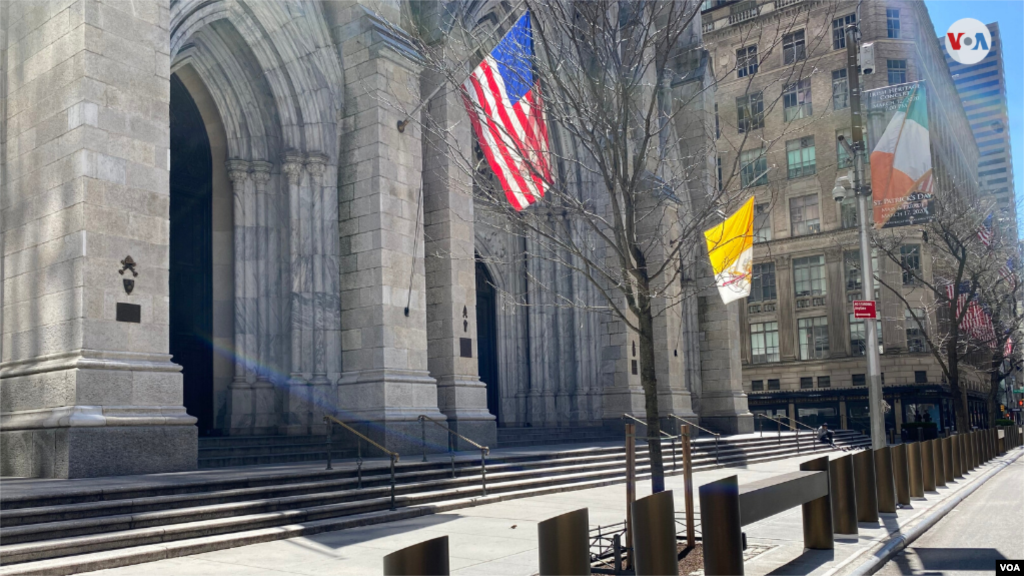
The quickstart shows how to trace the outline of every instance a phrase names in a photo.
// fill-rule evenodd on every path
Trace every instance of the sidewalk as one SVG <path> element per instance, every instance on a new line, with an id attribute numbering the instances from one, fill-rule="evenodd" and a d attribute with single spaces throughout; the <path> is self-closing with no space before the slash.
<path id="1" fill-rule="evenodd" d="M 514 500 L 373 526 L 266 543 L 90 573 L 104 576 L 154 575 L 224 576 L 300 574 L 312 576 L 382 574 L 383 556 L 400 548 L 448 534 L 452 574 L 531 576 L 538 572 L 537 522 L 582 507 L 589 508 L 591 527 L 622 522 L 625 512 L 625 490 L 622 484 L 592 489 Z M 969 474 L 966 478 L 913 501 L 913 508 L 882 516 L 881 524 L 860 524 L 860 537 L 837 537 L 834 551 L 803 551 L 801 510 L 797 508 L 744 528 L 752 550 L 764 550 L 746 562 L 746 574 L 810 574 L 831 576 L 857 565 L 877 542 L 916 523 L 944 498 L 964 488 L 1006 460 L 1019 457 L 1020 449 L 998 458 Z M 694 473 L 695 486 L 736 474 L 741 484 L 799 469 L 799 463 L 820 456 L 809 455 L 741 468 L 721 469 Z M 677 492 L 676 509 L 682 510 L 683 478 L 667 477 L 667 487 Z M 645 481 L 638 486 L 638 498 L 649 494 L 650 485 Z"/>

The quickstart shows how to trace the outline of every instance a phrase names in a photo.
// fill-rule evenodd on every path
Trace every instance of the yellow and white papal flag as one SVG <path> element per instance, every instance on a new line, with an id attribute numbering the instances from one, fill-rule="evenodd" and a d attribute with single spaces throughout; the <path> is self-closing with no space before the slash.
<path id="1" fill-rule="evenodd" d="M 704 232 L 709 255 L 714 272 L 717 286 L 724 303 L 728 303 L 749 296 L 751 291 L 754 201 L 752 197 L 739 209 L 720 224 Z"/>

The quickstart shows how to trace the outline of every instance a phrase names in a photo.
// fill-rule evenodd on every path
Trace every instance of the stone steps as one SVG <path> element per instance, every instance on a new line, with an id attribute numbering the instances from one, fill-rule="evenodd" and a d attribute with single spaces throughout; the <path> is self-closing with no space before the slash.
<path id="1" fill-rule="evenodd" d="M 623 448 L 618 445 L 543 453 L 498 455 L 487 463 L 488 497 L 482 496 L 478 458 L 462 457 L 456 461 L 456 478 L 451 478 L 451 464 L 445 461 L 403 462 L 396 470 L 396 511 L 390 511 L 389 471 L 378 462 L 365 470 L 361 489 L 352 469 L 288 474 L 230 482 L 196 482 L 191 485 L 120 488 L 56 496 L 6 497 L 0 500 L 0 574 L 30 573 L 67 574 L 94 568 L 99 553 L 116 559 L 117 565 L 145 562 L 154 552 L 146 547 L 171 545 L 180 555 L 249 544 L 255 538 L 292 537 L 306 530 L 329 530 L 432 512 L 437 507 L 464 507 L 484 501 L 604 485 L 624 481 Z M 769 461 L 796 455 L 797 444 L 791 434 L 780 444 L 776 438 L 722 439 L 719 448 L 719 463 L 715 462 L 713 441 L 694 441 L 693 460 L 694 470 Z M 868 439 L 853 433 L 837 435 L 837 443 L 852 446 L 866 446 Z M 637 445 L 638 470 L 645 475 L 649 465 L 645 445 Z M 674 474 L 669 446 L 665 446 L 664 462 L 667 474 Z M 682 462 L 677 444 L 677 462 Z M 180 543 L 192 540 L 195 546 Z"/>
<path id="2" fill-rule="evenodd" d="M 546 428 L 527 427 L 499 428 L 497 432 L 497 441 L 499 448 L 550 445 L 554 443 L 577 443 L 619 439 L 622 435 L 612 433 L 602 427 L 556 427 Z"/>

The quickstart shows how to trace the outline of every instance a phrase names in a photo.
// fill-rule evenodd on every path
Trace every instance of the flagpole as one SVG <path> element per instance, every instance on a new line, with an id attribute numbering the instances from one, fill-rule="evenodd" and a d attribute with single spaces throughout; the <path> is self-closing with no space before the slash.
<path id="1" fill-rule="evenodd" d="M 404 133 L 406 126 L 412 121 L 413 117 L 423 106 L 434 98 L 446 84 L 442 81 L 430 94 L 427 98 L 423 99 L 409 112 L 402 119 L 397 122 L 397 128 L 400 133 Z M 510 16 L 517 13 L 526 0 L 522 0 L 518 5 L 508 12 L 502 20 L 495 26 L 495 30 L 501 30 L 501 27 L 506 23 Z M 470 53 L 470 57 L 480 52 L 484 45 L 483 41 Z M 472 69 L 459 84 L 460 86 L 473 75 Z"/>

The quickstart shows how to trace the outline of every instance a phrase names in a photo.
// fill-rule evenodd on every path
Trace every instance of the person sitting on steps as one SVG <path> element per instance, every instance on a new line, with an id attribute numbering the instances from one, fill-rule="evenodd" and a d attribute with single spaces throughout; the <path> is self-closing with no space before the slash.
<path id="1" fill-rule="evenodd" d="M 839 449 L 834 442 L 834 433 L 828 429 L 827 423 L 823 423 L 816 431 L 819 442 L 825 443 L 829 445 L 833 448 Z"/>

